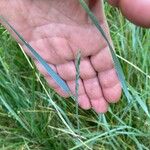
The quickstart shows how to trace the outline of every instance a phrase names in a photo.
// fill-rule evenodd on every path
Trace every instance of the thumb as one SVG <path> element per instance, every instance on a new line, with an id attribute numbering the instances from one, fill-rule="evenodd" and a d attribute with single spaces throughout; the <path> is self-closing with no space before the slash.
<path id="1" fill-rule="evenodd" d="M 129 20 L 135 24 L 142 27 L 149 28 L 150 28 L 150 0 L 108 0 L 108 1 L 111 5 L 119 8 L 124 16 Z"/>

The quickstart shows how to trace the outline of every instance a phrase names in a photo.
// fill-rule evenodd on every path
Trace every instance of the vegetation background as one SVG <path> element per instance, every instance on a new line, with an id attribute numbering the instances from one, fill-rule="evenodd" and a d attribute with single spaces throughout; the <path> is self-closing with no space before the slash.
<path id="1" fill-rule="evenodd" d="M 109 112 L 104 115 L 98 115 L 94 112 L 90 110 L 86 111 L 79 109 L 79 121 L 76 120 L 77 115 L 75 109 L 75 102 L 70 99 L 66 100 L 58 95 L 48 86 L 46 82 L 34 66 L 32 62 L 22 51 L 19 46 L 2 26 L 0 26 L 0 150 L 50 150 L 48 149 L 57 150 L 75 149 L 114 150 L 119 149 L 136 150 L 150 150 L 150 115 L 149 111 L 150 105 L 150 43 L 150 30 L 143 29 L 135 26 L 123 18 L 119 11 L 105 4 L 105 8 L 110 28 L 112 38 L 114 43 L 118 58 L 120 59 L 128 84 L 129 89 L 133 96 L 132 103 L 128 104 L 127 100 L 123 94 L 122 98 L 118 104 L 112 104 L 110 107 Z M 81 126 L 78 130 L 77 123 Z"/>

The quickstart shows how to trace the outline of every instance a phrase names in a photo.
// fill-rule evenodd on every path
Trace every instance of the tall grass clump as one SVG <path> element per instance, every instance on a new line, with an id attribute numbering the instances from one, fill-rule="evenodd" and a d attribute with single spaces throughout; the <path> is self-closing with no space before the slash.
<path id="1" fill-rule="evenodd" d="M 111 105 L 107 114 L 97 114 L 91 110 L 87 111 L 82 110 L 75 104 L 78 96 L 78 91 L 74 96 L 72 95 L 72 99 L 66 100 L 58 95 L 49 87 L 44 79 L 36 69 L 31 59 L 27 57 L 25 53 L 4 28 L 0 25 L 0 119 L 0 149 L 5 150 L 19 150 L 23 149 L 32 150 L 36 149 L 43 150 L 47 150 L 51 149 L 56 150 L 92 149 L 97 150 L 106 149 L 129 149 L 150 150 L 150 115 L 149 111 L 150 101 L 150 75 L 150 63 L 149 59 L 150 53 L 150 46 L 149 42 L 150 36 L 150 31 L 137 27 L 125 20 L 117 10 L 105 4 L 106 13 L 110 27 L 111 35 L 115 46 L 116 52 L 110 47 L 117 72 L 123 87 L 124 93 L 121 99 L 120 103 Z M 79 0 L 98 29 L 105 39 L 105 34 L 101 29 L 96 19 L 88 9 L 83 0 Z M 68 88 L 62 80 L 52 70 L 45 67 L 63 89 L 69 92 Z M 80 60 L 80 54 L 78 54 L 76 62 L 76 69 L 77 73 L 76 80 L 76 92 L 78 89 L 79 68 Z M 26 46 L 31 49 L 35 56 L 41 62 L 43 61 L 34 51 L 30 45 Z M 21 36 L 16 32 L 23 42 L 27 44 Z M 118 60 L 121 62 L 122 69 L 118 61 Z M 46 66 L 45 61 L 42 65 Z"/>

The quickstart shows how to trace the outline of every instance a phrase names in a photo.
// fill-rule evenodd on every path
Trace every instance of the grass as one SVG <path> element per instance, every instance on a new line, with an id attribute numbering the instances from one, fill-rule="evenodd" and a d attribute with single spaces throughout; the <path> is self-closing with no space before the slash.
<path id="1" fill-rule="evenodd" d="M 50 88 L 42 77 L 35 68 L 31 60 L 27 59 L 16 42 L 12 39 L 7 31 L 1 26 L 0 29 L 0 119 L 0 149 L 5 150 L 32 150 L 36 149 L 41 150 L 47 150 L 51 149 L 55 150 L 78 149 L 93 149 L 98 150 L 117 149 L 146 150 L 150 149 L 150 115 L 149 111 L 150 103 L 150 79 L 148 75 L 150 72 L 150 63 L 149 59 L 150 53 L 149 48 L 150 30 L 146 30 L 135 26 L 124 19 L 118 11 L 106 5 L 106 11 L 110 27 L 112 37 L 118 57 L 122 65 L 125 74 L 129 89 L 133 96 L 132 103 L 129 105 L 125 96 L 122 96 L 120 103 L 111 105 L 108 113 L 104 115 L 98 115 L 92 111 L 86 111 L 79 109 L 79 124 L 77 124 L 76 106 L 74 101 L 70 100 L 66 100 L 58 95 Z M 77 128 L 80 124 L 80 132 Z"/>

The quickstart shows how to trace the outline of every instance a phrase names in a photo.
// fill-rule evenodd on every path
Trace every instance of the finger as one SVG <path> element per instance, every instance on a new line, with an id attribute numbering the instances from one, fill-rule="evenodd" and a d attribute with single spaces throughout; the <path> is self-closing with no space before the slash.
<path id="1" fill-rule="evenodd" d="M 86 93 L 84 87 L 82 80 L 80 79 L 78 83 L 79 83 L 78 96 L 79 94 L 78 99 L 78 103 L 81 108 L 87 110 L 91 108 L 91 106 L 89 98 Z M 67 83 L 69 87 L 74 95 L 76 94 L 76 82 L 74 81 L 68 81 Z"/>
<path id="2" fill-rule="evenodd" d="M 107 112 L 108 108 L 108 104 L 106 100 L 104 99 L 101 88 L 99 84 L 99 82 L 97 78 L 97 77 L 94 78 L 82 81 L 84 82 L 84 86 L 87 94 L 90 99 L 92 107 L 97 113 L 103 113 Z"/>
<path id="3" fill-rule="evenodd" d="M 123 15 L 129 20 L 135 24 L 139 26 L 145 27 L 148 28 L 150 27 L 150 0 L 133 0 L 135 1 L 127 0 L 120 0 L 119 3 L 119 7 Z"/>

